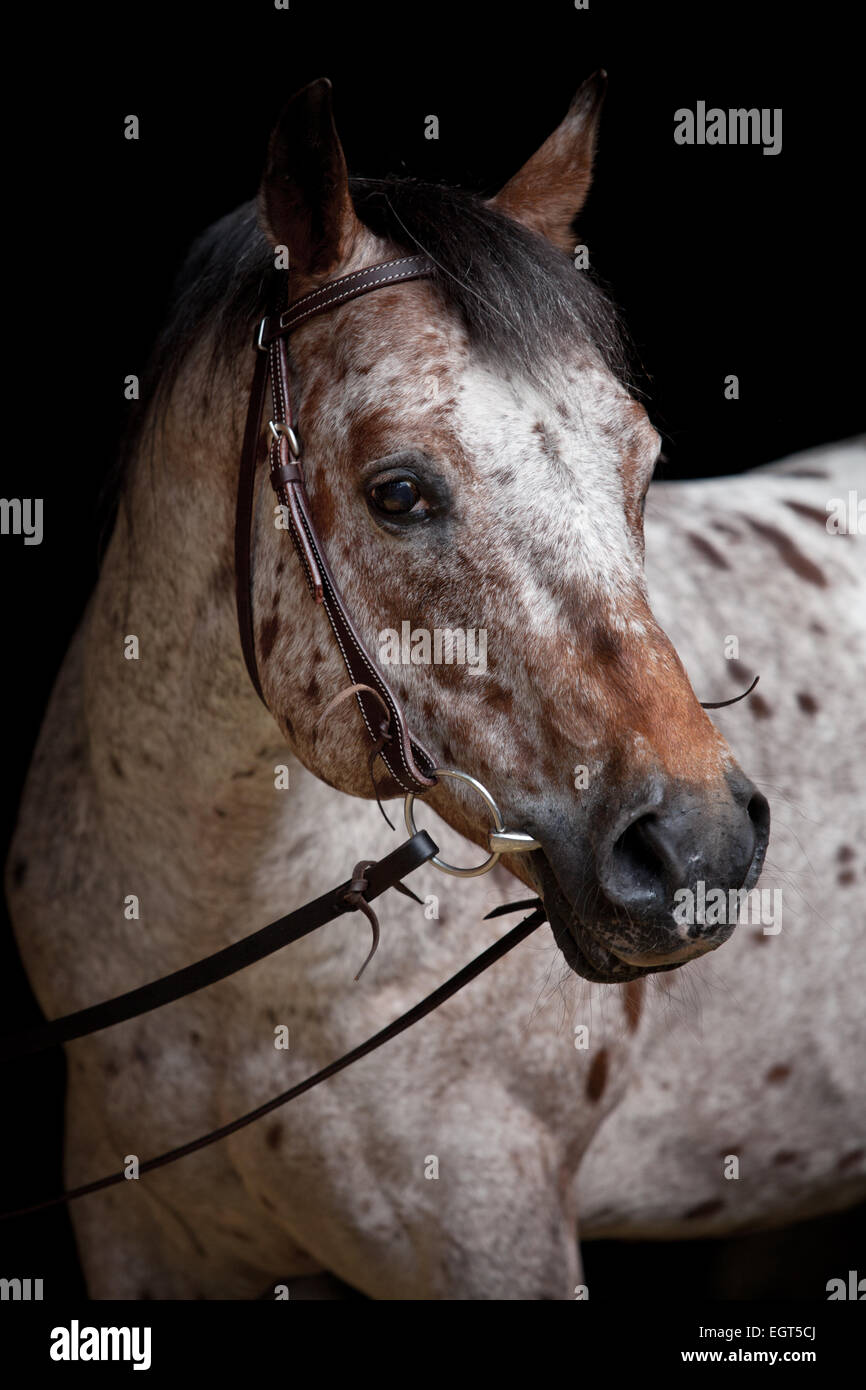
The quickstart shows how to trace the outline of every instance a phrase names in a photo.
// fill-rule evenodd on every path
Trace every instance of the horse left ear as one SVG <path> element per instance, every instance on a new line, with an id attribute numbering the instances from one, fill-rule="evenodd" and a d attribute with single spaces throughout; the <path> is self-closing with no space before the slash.
<path id="1" fill-rule="evenodd" d="M 360 229 L 349 192 L 346 162 L 333 119 L 330 80 L 318 79 L 297 93 L 284 108 L 270 139 L 267 162 L 258 197 L 259 223 L 272 245 L 288 247 L 291 271 L 303 278 L 329 273 L 349 256 Z"/>
<path id="2" fill-rule="evenodd" d="M 590 187 L 599 119 L 607 83 L 607 74 L 601 69 L 584 82 L 577 92 L 563 121 L 529 160 L 490 201 L 491 205 L 546 238 L 569 255 L 574 246 L 573 222 L 583 206 Z"/>

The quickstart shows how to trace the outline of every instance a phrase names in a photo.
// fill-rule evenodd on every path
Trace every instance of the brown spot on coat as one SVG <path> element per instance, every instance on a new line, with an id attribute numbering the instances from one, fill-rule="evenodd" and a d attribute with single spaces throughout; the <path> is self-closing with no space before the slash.
<path id="1" fill-rule="evenodd" d="M 393 408 L 389 405 L 380 405 L 371 408 L 364 412 L 357 412 L 349 416 L 348 427 L 348 449 L 350 456 L 360 459 L 376 459 L 387 457 L 391 451 L 388 441 L 393 431 Z M 304 405 L 309 417 L 320 413 L 311 401 L 307 400 Z M 318 522 L 319 518 L 314 515 L 314 520 Z"/>
<path id="2" fill-rule="evenodd" d="M 852 861 L 855 857 L 855 851 L 850 845 L 841 845 L 837 853 L 837 860 L 841 863 L 847 863 Z"/>
<path id="3" fill-rule="evenodd" d="M 601 1098 L 606 1085 L 608 1073 L 608 1054 L 606 1048 L 601 1048 L 593 1059 L 588 1073 L 586 1085 L 586 1094 L 588 1099 L 595 1102 Z"/>
<path id="4" fill-rule="evenodd" d="M 499 712 L 509 715 L 513 712 L 514 699 L 511 692 L 496 682 L 491 682 L 484 688 L 483 695 L 485 702 Z"/>
<path id="5" fill-rule="evenodd" d="M 271 655 L 279 630 L 279 621 L 275 615 L 271 615 L 263 624 L 260 635 L 260 647 L 261 657 L 263 661 L 267 660 Z"/>
<path id="6" fill-rule="evenodd" d="M 315 495 L 310 498 L 310 502 L 314 523 L 321 536 L 325 538 L 333 533 L 336 514 L 336 505 L 334 495 L 328 483 L 326 474 L 321 471 L 317 473 Z"/>
<path id="7" fill-rule="evenodd" d="M 518 482 L 519 476 L 518 470 L 511 465 L 502 465 L 496 469 L 493 476 L 496 484 L 504 489 L 513 486 Z"/>
<path id="8" fill-rule="evenodd" d="M 687 537 L 693 548 L 704 558 L 717 568 L 727 570 L 731 568 L 724 555 L 706 538 L 695 532 L 688 532 Z"/>
<path id="9" fill-rule="evenodd" d="M 624 987 L 624 1007 L 628 1032 L 635 1032 L 638 1026 L 642 1010 L 645 982 L 643 977 L 627 982 Z"/>
<path id="10" fill-rule="evenodd" d="M 814 715 L 819 709 L 818 703 L 814 697 L 807 692 L 797 692 L 797 702 L 801 710 L 810 715 Z"/>
<path id="11" fill-rule="evenodd" d="M 796 545 L 790 537 L 776 526 L 747 517 L 748 524 L 760 535 L 774 546 L 783 562 L 802 579 L 819 587 L 825 588 L 829 585 L 824 574 Z"/>
<path id="12" fill-rule="evenodd" d="M 766 719 L 771 717 L 772 711 L 766 700 L 757 690 L 750 695 L 748 701 L 749 707 L 754 717 L 758 719 Z"/>
<path id="13" fill-rule="evenodd" d="M 837 881 L 842 886 L 848 886 L 856 881 L 856 875 L 854 871 L 850 869 L 846 869 L 839 873 Z"/>
<path id="14" fill-rule="evenodd" d="M 793 1151 L 779 1151 L 773 1158 L 774 1165 L 781 1166 L 792 1163 L 798 1160 L 799 1156 L 797 1152 Z"/>
<path id="15" fill-rule="evenodd" d="M 788 1079 L 791 1073 L 791 1066 L 787 1064 L 776 1064 L 766 1072 L 765 1080 L 770 1083 L 780 1083 Z"/>
<path id="16" fill-rule="evenodd" d="M 595 624 L 591 636 L 591 647 L 593 655 L 598 664 L 606 667 L 623 665 L 624 648 L 622 640 L 616 631 L 600 624 Z"/>
<path id="17" fill-rule="evenodd" d="M 698 1219 L 713 1216 L 723 1210 L 725 1204 L 723 1200 L 717 1198 L 708 1200 L 688 1210 L 684 1214 L 684 1219 Z"/>
<path id="18" fill-rule="evenodd" d="M 738 682 L 742 682 L 744 686 L 750 684 L 756 673 L 737 658 L 731 658 L 728 662 L 729 669 Z"/>
<path id="19" fill-rule="evenodd" d="M 282 1135 L 282 1124 L 279 1122 L 275 1122 L 266 1130 L 265 1137 L 268 1147 L 275 1150 L 279 1147 Z"/>
<path id="20" fill-rule="evenodd" d="M 837 1167 L 839 1171 L 844 1171 L 858 1164 L 866 1155 L 866 1149 L 858 1148 L 841 1157 L 838 1161 Z"/>
<path id="21" fill-rule="evenodd" d="M 808 519 L 813 520 L 819 524 L 826 530 L 826 524 L 828 517 L 827 512 L 800 502 L 795 500 L 786 500 L 785 504 L 798 514 Z"/>
<path id="22" fill-rule="evenodd" d="M 223 555 L 214 568 L 211 578 L 211 590 L 216 593 L 229 593 L 233 591 L 235 583 L 234 554 L 230 555 Z"/>

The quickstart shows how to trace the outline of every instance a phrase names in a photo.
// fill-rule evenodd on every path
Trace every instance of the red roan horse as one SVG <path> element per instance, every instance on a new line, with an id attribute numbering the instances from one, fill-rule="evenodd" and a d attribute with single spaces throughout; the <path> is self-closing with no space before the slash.
<path id="1" fill-rule="evenodd" d="M 251 330 L 282 290 L 291 300 L 335 276 L 423 248 L 437 273 L 331 309 L 292 334 L 291 367 L 311 510 L 347 604 L 370 649 L 386 658 L 392 634 L 423 634 L 414 659 L 386 669 L 414 730 L 442 767 L 469 771 L 543 848 L 502 862 L 543 896 L 554 934 L 537 933 L 434 1016 L 286 1111 L 176 1165 L 72 1205 L 89 1291 L 97 1298 L 251 1297 L 280 1282 L 329 1271 L 375 1298 L 566 1299 L 581 1285 L 579 1236 L 715 1234 L 837 1208 L 863 1194 L 866 1141 L 856 1059 L 864 1057 L 863 792 L 851 746 L 862 748 L 864 653 L 862 539 L 826 526 L 827 501 L 864 485 L 863 449 L 840 446 L 743 477 L 656 487 L 643 511 L 660 440 L 624 383 L 613 316 L 574 255 L 572 223 L 588 192 L 603 82 L 591 78 L 551 137 L 493 200 L 401 181 L 349 183 L 324 81 L 290 102 L 275 132 L 258 201 L 217 223 L 192 252 L 130 447 L 124 494 L 97 588 L 57 681 L 27 785 L 9 865 L 8 896 L 24 961 L 48 1017 L 103 999 L 197 959 L 318 894 L 394 844 L 372 799 L 367 736 L 351 699 L 322 712 L 347 683 L 340 655 L 260 480 L 255 536 L 255 635 L 266 709 L 244 671 L 234 609 L 232 536 L 240 439 L 251 374 Z M 514 896 L 514 879 L 500 866 L 488 878 L 454 882 L 426 868 L 412 877 L 425 909 L 392 895 L 382 904 L 383 945 L 358 985 L 352 982 L 367 946 L 361 918 L 343 918 L 286 952 L 171 1007 L 69 1046 L 66 1181 L 73 1186 L 230 1120 L 375 1031 L 504 931 L 482 914 Z M 483 804 L 447 780 L 430 795 L 445 858 L 467 861 L 489 829 Z M 767 803 L 737 765 L 722 730 L 775 801 L 774 845 L 750 919 L 735 929 L 729 891 L 755 885 L 768 839 Z M 424 659 L 443 629 L 485 636 L 484 663 Z M 676 646 L 708 697 L 734 696 L 760 668 L 760 691 L 713 723 L 695 697 Z"/>

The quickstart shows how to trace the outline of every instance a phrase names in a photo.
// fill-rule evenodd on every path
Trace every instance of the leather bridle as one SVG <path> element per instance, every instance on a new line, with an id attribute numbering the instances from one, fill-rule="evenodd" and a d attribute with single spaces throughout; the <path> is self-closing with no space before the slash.
<path id="1" fill-rule="evenodd" d="M 252 590 L 252 523 L 262 418 L 269 389 L 271 398 L 269 479 L 286 518 L 313 600 L 324 607 L 374 749 L 405 796 L 405 819 L 411 837 L 381 861 L 357 865 L 351 879 L 318 899 L 201 961 L 119 996 L 21 1033 L 0 1037 L 0 1060 L 9 1061 L 84 1037 L 179 1000 L 262 959 L 347 912 L 363 909 L 374 924 L 374 947 L 379 929 L 368 903 L 392 886 L 414 897 L 402 884 L 403 877 L 426 861 L 451 875 L 474 876 L 489 871 L 503 853 L 520 853 L 540 847 L 526 832 L 507 830 L 495 800 L 481 783 L 464 772 L 436 767 L 433 758 L 409 729 L 399 702 L 367 650 L 343 602 L 310 513 L 291 405 L 286 337 L 314 316 L 377 289 L 432 275 L 434 263 L 424 255 L 398 257 L 331 280 L 259 323 L 255 337 L 256 358 L 239 473 L 235 534 L 236 603 L 241 646 L 251 682 L 265 704 L 256 655 Z M 240 1130 L 361 1059 L 434 1010 L 526 938 L 547 919 L 542 902 L 530 898 L 495 909 L 487 917 L 527 908 L 532 910 L 522 922 L 403 1015 L 334 1062 L 240 1118 L 190 1142 L 139 1164 L 140 1174 L 162 1167 Z M 475 868 L 461 868 L 444 863 L 432 838 L 414 826 L 413 799 L 434 787 L 442 776 L 470 785 L 485 800 L 493 820 L 487 860 Z M 123 1170 L 23 1208 L 0 1212 L 0 1218 L 29 1214 L 120 1184 L 127 1176 Z"/>
<path id="2" fill-rule="evenodd" d="M 317 315 L 378 289 L 433 275 L 435 262 L 421 254 L 394 258 L 332 280 L 291 303 L 283 312 L 262 319 L 255 335 L 257 358 L 246 421 L 238 486 L 235 537 L 236 604 L 242 650 L 252 684 L 265 704 L 258 668 L 253 617 L 251 537 L 257 467 L 263 412 L 269 392 L 273 413 L 269 423 L 269 477 L 303 567 L 311 597 L 324 607 L 376 754 L 382 758 L 394 783 L 405 793 L 405 820 L 410 833 L 414 833 L 413 804 L 415 795 L 431 790 L 442 775 L 472 787 L 486 803 L 495 822 L 488 838 L 489 856 L 480 866 L 468 869 L 450 865 L 435 856 L 431 863 L 444 872 L 467 878 L 489 871 L 503 853 L 520 853 L 539 848 L 539 842 L 524 832 L 507 830 L 490 792 L 473 777 L 453 769 L 438 768 L 428 751 L 410 732 L 399 701 L 369 653 L 348 612 L 328 564 L 310 512 L 301 463 L 301 445 L 293 423 L 286 339 L 291 332 Z"/>
<path id="3" fill-rule="evenodd" d="M 286 339 L 292 331 L 319 314 L 379 288 L 429 276 L 435 267 L 425 255 L 398 257 L 333 280 L 293 302 L 283 313 L 262 319 L 256 334 L 257 358 L 245 430 L 238 488 L 235 542 L 236 598 L 241 643 L 250 679 L 264 702 L 258 669 L 253 621 L 251 547 L 251 527 L 262 415 L 269 387 L 273 411 L 269 424 L 269 481 L 282 508 L 313 599 L 324 607 L 352 684 L 364 687 L 355 694 L 368 732 L 374 744 L 379 741 L 383 704 L 387 709 L 390 723 L 379 753 L 395 783 L 405 792 L 424 792 L 436 785 L 433 759 L 408 729 L 401 707 L 378 666 L 371 658 L 345 606 L 326 559 L 310 513 L 301 464 L 301 446 L 294 428 L 290 394 Z"/>

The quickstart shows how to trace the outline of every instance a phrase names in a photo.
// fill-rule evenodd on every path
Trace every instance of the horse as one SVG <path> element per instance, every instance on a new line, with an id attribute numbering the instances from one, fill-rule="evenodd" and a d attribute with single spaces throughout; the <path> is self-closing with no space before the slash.
<path id="1" fill-rule="evenodd" d="M 291 99 L 273 131 L 258 197 L 205 232 L 186 263 L 125 450 L 122 494 L 97 584 L 56 681 L 27 780 L 7 867 L 7 896 L 20 951 L 43 1011 L 56 1017 L 185 965 L 299 904 L 394 843 L 380 812 L 401 789 L 376 763 L 335 642 L 260 481 L 254 511 L 252 612 L 261 702 L 246 672 L 234 609 L 235 488 L 256 323 L 274 306 L 377 263 L 423 250 L 435 273 L 329 309 L 293 332 L 288 360 L 310 510 L 358 632 L 384 663 L 389 633 L 485 633 L 485 663 L 409 656 L 386 666 L 390 684 L 436 765 L 476 776 L 539 850 L 505 855 L 488 876 L 451 881 L 425 865 L 411 879 L 424 907 L 393 895 L 382 902 L 380 951 L 355 982 L 365 949 L 352 916 L 185 1000 L 69 1045 L 64 1178 L 70 1187 L 229 1120 L 381 1027 L 480 947 L 498 940 L 517 879 L 541 895 L 549 923 L 419 1026 L 295 1104 L 184 1161 L 71 1204 L 88 1291 L 94 1299 L 248 1298 L 341 1283 L 382 1299 L 570 1299 L 583 1290 L 580 1239 L 602 1235 L 719 1233 L 851 1203 L 863 1192 L 865 1163 L 856 1073 L 864 970 L 853 924 L 862 898 L 863 801 L 848 743 L 864 666 L 860 540 L 819 526 L 829 488 L 844 494 L 863 477 L 863 448 L 848 446 L 739 478 L 649 487 L 661 441 L 630 386 L 616 317 L 589 275 L 573 264 L 574 224 L 589 190 L 605 80 L 598 74 L 580 88 L 561 124 L 493 199 L 403 180 L 349 180 L 324 80 Z M 784 889 L 785 930 L 738 927 L 736 913 L 680 913 L 682 894 L 753 892 L 770 838 L 768 799 L 734 758 L 743 749 L 776 803 L 769 881 Z M 465 785 L 441 778 L 425 798 L 443 856 L 464 861 L 490 834 L 484 807 Z M 760 670 L 762 689 L 711 720 L 685 669 L 734 693 Z"/>

